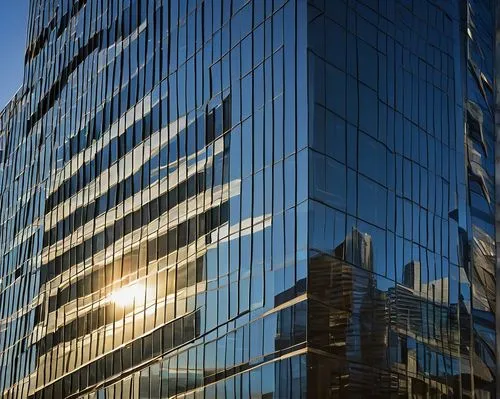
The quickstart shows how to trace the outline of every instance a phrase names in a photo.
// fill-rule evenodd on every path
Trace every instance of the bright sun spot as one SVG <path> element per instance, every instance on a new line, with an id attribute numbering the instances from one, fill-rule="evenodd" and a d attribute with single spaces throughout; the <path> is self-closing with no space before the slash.
<path id="1" fill-rule="evenodd" d="M 143 299 L 145 292 L 144 286 L 141 284 L 135 284 L 123 287 L 114 292 L 110 296 L 110 300 L 116 304 L 122 306 L 126 306 L 130 305 L 134 303 L 134 301 L 139 301 Z"/>

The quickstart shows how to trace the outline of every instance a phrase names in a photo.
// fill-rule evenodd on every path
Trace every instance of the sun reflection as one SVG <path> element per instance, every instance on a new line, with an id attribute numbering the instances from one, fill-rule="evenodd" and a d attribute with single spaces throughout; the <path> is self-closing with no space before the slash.
<path id="1" fill-rule="evenodd" d="M 110 301 L 111 301 L 120 306 L 127 306 L 131 305 L 136 301 L 140 301 L 144 299 L 145 287 L 141 284 L 131 284 L 133 285 L 123 287 L 111 293 L 110 297 Z"/>

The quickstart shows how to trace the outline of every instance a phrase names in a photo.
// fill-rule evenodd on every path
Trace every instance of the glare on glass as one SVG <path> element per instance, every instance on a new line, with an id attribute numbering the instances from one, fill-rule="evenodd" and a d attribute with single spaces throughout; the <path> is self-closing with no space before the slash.
<path id="1" fill-rule="evenodd" d="M 131 305 L 135 302 L 140 300 L 144 298 L 145 293 L 145 289 L 144 285 L 138 283 L 127 286 L 123 287 L 111 293 L 110 297 L 110 301 L 115 303 L 117 305 L 125 307 Z"/>

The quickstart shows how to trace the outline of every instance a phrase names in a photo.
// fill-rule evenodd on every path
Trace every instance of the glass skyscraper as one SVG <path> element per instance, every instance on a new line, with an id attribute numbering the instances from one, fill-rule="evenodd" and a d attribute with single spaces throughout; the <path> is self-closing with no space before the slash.
<path id="1" fill-rule="evenodd" d="M 4 398 L 361 398 L 495 398 L 497 390 L 495 176 L 495 0 L 31 0 L 23 86 L 0 115 L 0 388 Z"/>

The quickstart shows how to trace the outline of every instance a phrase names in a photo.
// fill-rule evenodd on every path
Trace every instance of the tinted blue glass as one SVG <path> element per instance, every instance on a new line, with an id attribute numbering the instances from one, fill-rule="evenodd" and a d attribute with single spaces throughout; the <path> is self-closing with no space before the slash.
<path id="1" fill-rule="evenodd" d="M 3 397 L 41 398 L 238 397 L 495 397 L 496 379 L 495 186 L 494 64 L 495 10 L 490 0 L 470 0 L 465 8 L 456 1 L 279 0 L 275 1 L 213 0 L 198 1 L 32 0 L 30 6 L 23 87 L 0 113 L 0 251 L 0 363 L 0 387 Z"/>

